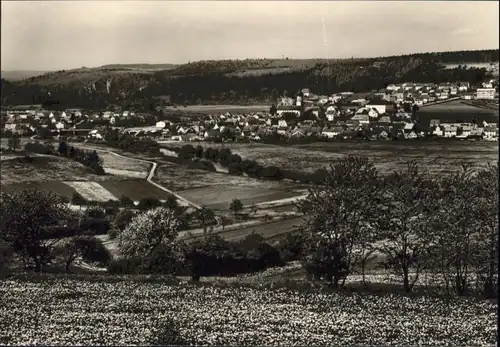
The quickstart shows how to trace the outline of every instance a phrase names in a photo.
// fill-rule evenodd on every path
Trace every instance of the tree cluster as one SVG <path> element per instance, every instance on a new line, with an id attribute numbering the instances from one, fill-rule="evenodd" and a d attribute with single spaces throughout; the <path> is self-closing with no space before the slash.
<path id="1" fill-rule="evenodd" d="M 307 199 L 297 204 L 304 217 L 304 245 L 303 258 L 304 266 L 311 277 L 324 280 L 335 286 L 342 286 L 347 277 L 357 271 L 364 276 L 366 267 L 374 258 L 401 279 L 405 291 L 409 293 L 422 278 L 423 274 L 430 274 L 437 282 L 444 281 L 447 292 L 462 295 L 476 290 L 492 296 L 497 285 L 498 257 L 498 164 L 489 166 L 476 172 L 465 165 L 454 173 L 443 177 L 434 177 L 421 170 L 415 162 L 409 162 L 407 169 L 381 179 L 372 162 L 365 158 L 346 157 L 331 166 L 327 172 L 324 185 L 311 188 Z"/>
<path id="2" fill-rule="evenodd" d="M 52 193 L 36 189 L 27 189 L 8 194 L 2 192 L 0 208 L 0 248 L 3 255 L 8 254 L 6 260 L 13 265 L 20 263 L 24 269 L 32 269 L 37 272 L 43 271 L 48 265 L 55 264 L 58 259 L 63 259 L 67 270 L 77 257 L 90 262 L 100 262 L 104 264 L 110 259 L 109 253 L 99 240 L 92 237 L 92 220 L 104 217 L 92 210 L 88 210 L 82 215 L 71 211 L 65 201 Z"/>
<path id="3" fill-rule="evenodd" d="M 57 152 L 61 155 L 74 160 L 90 168 L 95 174 L 100 175 L 106 174 L 102 165 L 103 163 L 101 159 L 96 151 L 87 151 L 77 148 L 73 146 L 68 146 L 65 141 L 60 141 Z"/>

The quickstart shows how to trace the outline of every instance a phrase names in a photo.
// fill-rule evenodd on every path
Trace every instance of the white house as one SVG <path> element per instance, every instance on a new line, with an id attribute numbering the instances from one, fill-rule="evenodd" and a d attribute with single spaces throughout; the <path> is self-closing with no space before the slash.
<path id="1" fill-rule="evenodd" d="M 406 139 L 414 139 L 418 138 L 418 136 L 415 132 L 415 131 L 411 130 L 413 131 L 408 132 L 410 133 L 405 133 L 404 136 Z"/>
<path id="2" fill-rule="evenodd" d="M 339 135 L 343 132 L 343 129 L 340 127 L 336 127 L 332 128 L 328 127 L 326 127 L 322 130 L 321 134 L 329 138 L 332 138 Z"/>
<path id="3" fill-rule="evenodd" d="M 451 127 L 446 127 L 444 130 L 444 137 L 448 138 L 452 137 L 456 137 L 457 135 L 457 127 L 455 126 L 449 126 Z"/>
<path id="4" fill-rule="evenodd" d="M 277 115 L 281 117 L 286 113 L 290 113 L 295 114 L 298 118 L 300 115 L 300 110 L 293 108 L 282 108 L 277 110 Z"/>
<path id="5" fill-rule="evenodd" d="M 469 82 L 460 82 L 458 87 L 459 91 L 463 92 L 467 91 L 470 86 Z"/>
<path id="6" fill-rule="evenodd" d="M 488 140 L 492 140 L 497 138 L 497 131 L 495 127 L 491 126 L 488 126 L 484 128 L 484 138 Z"/>
<path id="7" fill-rule="evenodd" d="M 278 127 L 281 128 L 287 128 L 288 126 L 287 122 L 284 120 L 279 120 L 278 123 Z"/>
<path id="8" fill-rule="evenodd" d="M 461 134 L 456 136 L 459 138 L 465 138 L 471 135 L 473 128 L 471 125 L 465 125 L 461 127 Z"/>
<path id="9" fill-rule="evenodd" d="M 65 125 L 61 122 L 57 122 L 55 125 L 56 129 L 60 130 L 65 128 Z"/>
<path id="10" fill-rule="evenodd" d="M 391 91 L 395 91 L 399 90 L 400 87 L 394 84 L 391 84 L 387 86 L 386 89 L 386 90 Z"/>
<path id="11" fill-rule="evenodd" d="M 374 109 L 379 113 L 377 114 L 385 114 L 387 111 L 387 106 L 385 105 L 369 103 L 369 104 L 365 105 L 368 107 Z"/>
<path id="12" fill-rule="evenodd" d="M 444 134 L 443 128 L 440 126 L 438 124 L 432 132 L 432 134 L 438 136 L 438 137 L 442 137 Z"/>
<path id="13" fill-rule="evenodd" d="M 166 123 L 162 121 L 160 121 L 156 123 L 156 128 L 162 129 L 166 127 Z"/>
<path id="14" fill-rule="evenodd" d="M 409 132 L 413 131 L 414 125 L 414 123 L 405 123 L 403 130 L 405 133 L 409 133 Z"/>
<path id="15" fill-rule="evenodd" d="M 336 103 L 341 100 L 342 100 L 342 96 L 338 95 L 334 95 L 329 98 L 332 103 Z"/>
<path id="16" fill-rule="evenodd" d="M 488 99 L 493 100 L 495 97 L 495 89 L 493 88 L 478 88 L 476 92 L 476 99 Z"/>

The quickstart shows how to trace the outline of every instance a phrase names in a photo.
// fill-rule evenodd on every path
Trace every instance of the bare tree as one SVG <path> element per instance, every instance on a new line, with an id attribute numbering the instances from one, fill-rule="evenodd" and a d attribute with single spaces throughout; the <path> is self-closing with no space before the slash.
<path id="1" fill-rule="evenodd" d="M 379 249 L 386 257 L 386 265 L 402 278 L 405 292 L 410 292 L 419 278 L 421 272 L 425 266 L 425 262 L 431 242 L 429 235 L 432 200 L 432 194 L 435 190 L 432 180 L 423 172 L 419 169 L 417 164 L 413 161 L 407 163 L 407 170 L 395 173 L 387 178 L 383 194 L 384 200 L 384 206 L 381 212 L 379 227 L 382 240 Z M 413 278 L 410 272 L 414 272 Z"/>
<path id="2" fill-rule="evenodd" d="M 311 188 L 307 198 L 297 204 L 298 209 L 304 216 L 304 228 L 306 232 L 306 268 L 310 271 L 316 271 L 315 277 L 324 276 L 326 280 L 336 286 L 348 276 L 355 260 L 354 250 L 367 226 L 375 220 L 379 186 L 377 172 L 372 162 L 363 157 L 348 156 L 331 165 L 326 174 L 325 185 Z"/>
<path id="3" fill-rule="evenodd" d="M 499 170 L 498 163 L 494 164 L 490 164 L 483 170 L 479 172 L 475 181 L 474 190 L 478 197 L 475 202 L 475 210 L 480 223 L 477 227 L 478 234 L 478 259 L 482 261 L 478 265 L 478 270 L 481 276 L 484 294 L 489 297 L 494 296 L 496 291 L 495 286 L 498 281 L 498 259 L 499 255 L 498 236 L 498 230 L 499 192 Z"/>

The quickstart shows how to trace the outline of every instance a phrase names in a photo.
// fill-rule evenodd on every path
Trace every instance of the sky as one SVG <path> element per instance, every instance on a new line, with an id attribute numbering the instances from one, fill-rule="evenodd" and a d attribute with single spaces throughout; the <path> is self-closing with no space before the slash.
<path id="1" fill-rule="evenodd" d="M 499 48 L 499 1 L 400 1 L 196 1 L 1 1 L 1 70 L 53 70 L 101 66 L 107 64 L 153 63 L 185 63 L 198 60 L 261 58 L 335 58 L 384 56 L 410 53 Z"/>

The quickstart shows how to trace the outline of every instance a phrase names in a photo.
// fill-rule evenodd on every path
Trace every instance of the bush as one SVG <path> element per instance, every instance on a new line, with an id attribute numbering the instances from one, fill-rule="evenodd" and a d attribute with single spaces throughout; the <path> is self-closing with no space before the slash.
<path id="1" fill-rule="evenodd" d="M 96 262 L 104 264 L 107 264 L 112 258 L 110 253 L 100 240 L 94 237 L 90 237 L 80 237 L 75 240 L 76 246 L 80 250 L 81 254 L 83 260 L 87 262 Z"/>
<path id="2" fill-rule="evenodd" d="M 250 260 L 250 271 L 258 271 L 263 270 L 270 267 L 278 266 L 282 266 L 283 262 L 280 256 L 280 252 L 276 248 L 269 244 L 265 242 L 261 242 L 257 247 L 249 252 L 247 256 Z"/>
<path id="3" fill-rule="evenodd" d="M 130 222 L 134 216 L 135 212 L 128 209 L 126 209 L 118 212 L 115 218 L 114 223 L 115 228 L 116 228 L 120 231 L 122 231 Z"/>
<path id="4" fill-rule="evenodd" d="M 106 213 L 105 212 L 102 208 L 95 206 L 91 207 L 90 207 L 85 210 L 84 214 L 86 218 L 97 219 L 103 219 L 106 217 Z"/>
<path id="5" fill-rule="evenodd" d="M 139 201 L 138 208 L 143 210 L 147 210 L 155 208 L 161 206 L 161 203 L 159 199 L 153 198 L 144 198 Z"/>
<path id="6" fill-rule="evenodd" d="M 142 263 L 141 259 L 137 258 L 122 258 L 118 259 L 114 259 L 109 261 L 107 265 L 107 272 L 111 275 L 137 274 L 141 274 L 141 267 Z"/>
<path id="7" fill-rule="evenodd" d="M 72 204 L 77 205 L 84 205 L 88 202 L 87 201 L 82 195 L 75 191 L 72 196 L 71 200 Z"/>
<path id="8" fill-rule="evenodd" d="M 126 207 L 130 206 L 134 206 L 134 202 L 130 197 L 123 195 L 122 195 L 119 201 L 122 206 L 126 206 Z"/>
<path id="9" fill-rule="evenodd" d="M 102 219 L 84 218 L 84 219 L 80 221 L 80 225 L 79 226 L 80 230 L 84 230 L 89 231 L 91 235 L 106 235 L 111 227 L 111 224 L 108 220 L 104 219 Z"/>
<path id="10" fill-rule="evenodd" d="M 109 239 L 112 240 L 116 239 L 119 234 L 120 230 L 115 228 L 111 228 L 108 232 Z"/>
<path id="11" fill-rule="evenodd" d="M 237 243 L 237 248 L 242 252 L 245 254 L 257 248 L 261 243 L 265 241 L 264 237 L 261 234 L 254 232 L 253 232 L 242 239 Z"/>
<path id="12" fill-rule="evenodd" d="M 172 274 L 176 273 L 179 266 L 178 261 L 173 257 L 170 248 L 159 246 L 148 256 L 143 258 L 141 268 L 141 273 L 150 274 Z"/>
<path id="13" fill-rule="evenodd" d="M 12 248 L 6 243 L 1 240 L 0 241 L 0 279 L 2 279 L 6 277 L 10 274 L 10 266 L 12 259 L 13 253 L 14 255 Z"/>
<path id="14" fill-rule="evenodd" d="M 301 258 L 304 250 L 304 242 L 305 242 L 303 233 L 298 232 L 294 232 L 292 233 L 288 233 L 281 238 L 278 244 L 278 248 L 280 252 L 281 256 L 284 261 L 292 261 L 297 260 Z"/>

